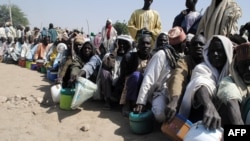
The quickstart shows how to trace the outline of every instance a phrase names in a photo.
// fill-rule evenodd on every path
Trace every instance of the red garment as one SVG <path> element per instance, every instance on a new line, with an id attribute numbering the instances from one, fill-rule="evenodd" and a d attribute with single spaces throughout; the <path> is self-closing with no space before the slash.
<path id="1" fill-rule="evenodd" d="M 108 41 L 110 38 L 110 34 L 112 25 L 111 24 L 107 26 L 107 30 L 108 28 L 107 33 L 107 37 Z"/>

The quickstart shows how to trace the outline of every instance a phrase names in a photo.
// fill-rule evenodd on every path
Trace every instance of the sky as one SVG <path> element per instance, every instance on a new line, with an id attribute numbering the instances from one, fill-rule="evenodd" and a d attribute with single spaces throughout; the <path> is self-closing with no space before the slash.
<path id="1" fill-rule="evenodd" d="M 111 19 L 115 23 L 116 21 L 123 22 L 127 23 L 131 15 L 134 10 L 142 8 L 145 0 L 70 0 L 16 0 L 0 0 L 0 5 L 7 4 L 11 3 L 17 5 L 26 16 L 30 23 L 30 27 L 35 27 L 35 26 L 40 28 L 49 26 L 49 23 L 53 23 L 55 27 L 67 28 L 71 30 L 74 29 L 83 29 L 84 32 L 88 34 L 92 32 L 97 33 L 101 31 L 101 29 L 105 24 L 107 19 Z M 185 0 L 154 0 L 150 8 L 156 10 L 159 12 L 162 24 L 162 31 L 167 32 L 171 27 L 175 16 L 185 9 Z M 238 22 L 239 26 L 244 24 L 250 20 L 249 16 L 247 16 L 250 12 L 249 4 L 250 2 L 249 0 L 235 0 L 241 7 L 243 13 L 241 17 Z M 198 0 L 196 7 L 196 11 L 202 11 L 203 14 L 207 7 L 211 2 L 211 0 Z"/>

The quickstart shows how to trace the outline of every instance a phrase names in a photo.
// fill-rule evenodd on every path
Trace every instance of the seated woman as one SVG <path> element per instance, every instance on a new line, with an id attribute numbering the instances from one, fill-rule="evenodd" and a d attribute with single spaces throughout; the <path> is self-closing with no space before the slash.
<path id="1" fill-rule="evenodd" d="M 90 80 L 95 83 L 96 82 L 96 78 L 99 67 L 101 64 L 101 60 L 97 54 L 96 56 L 95 48 L 90 41 L 87 41 L 83 43 L 82 47 L 80 47 L 79 51 L 76 55 L 75 57 L 76 57 L 72 62 L 72 63 L 68 68 L 68 73 L 64 74 L 66 75 L 63 77 L 67 79 L 63 79 L 63 86 L 70 87 L 74 87 L 73 85 L 77 77 L 82 76 L 80 77 L 84 77 Z"/>
<path id="2" fill-rule="evenodd" d="M 49 49 L 50 46 L 51 48 L 52 43 L 51 45 L 49 36 L 46 36 L 45 38 L 44 36 L 41 42 L 42 43 L 39 43 L 36 51 L 34 55 L 34 61 L 38 60 L 39 59 L 43 60 L 47 59 L 44 57 L 46 57 L 46 53 Z"/>
<path id="3" fill-rule="evenodd" d="M 38 44 L 36 51 L 34 55 L 34 63 L 35 61 L 38 65 L 37 68 L 39 71 L 41 67 L 44 66 L 46 58 L 46 54 L 50 48 L 51 46 L 52 48 L 52 43 L 50 43 L 50 38 L 49 36 L 45 36 L 44 38 L 43 36 L 42 42 Z"/>
<path id="4" fill-rule="evenodd" d="M 203 53 L 204 61 L 196 66 L 192 72 L 191 79 L 187 85 L 179 111 L 179 115 L 180 114 L 189 119 L 193 122 L 195 122 L 199 120 L 203 120 L 204 125 L 209 129 L 215 129 L 221 127 L 221 118 L 217 110 L 217 104 L 218 103 L 214 102 L 217 89 L 217 86 L 224 77 L 229 75 L 229 69 L 231 65 L 233 56 L 233 45 L 231 41 L 227 37 L 220 35 L 213 35 L 203 48 Z M 192 108 L 195 112 L 193 114 L 191 111 Z M 203 115 L 199 115 L 200 112 Z"/>
<path id="5" fill-rule="evenodd" d="M 221 82 L 219 86 L 217 94 L 218 98 L 222 101 L 224 105 L 223 107 L 227 109 L 222 109 L 227 112 L 226 113 L 223 117 L 224 120 L 230 124 L 238 125 L 242 125 L 245 123 L 246 117 L 242 117 L 244 111 L 242 111 L 247 99 L 248 99 L 250 95 L 249 88 L 250 82 L 249 78 L 250 70 L 249 65 L 250 67 L 250 55 L 249 51 L 250 47 L 250 43 L 244 43 L 236 47 L 236 53 L 234 58 L 230 69 L 231 71 L 231 75 L 224 78 Z"/>
<path id="6" fill-rule="evenodd" d="M 58 78 L 56 79 L 56 83 L 61 84 L 62 84 L 62 87 L 67 87 L 67 84 L 69 83 L 62 83 L 68 81 L 69 81 L 70 77 L 70 69 L 69 69 L 76 57 L 79 51 L 79 50 L 82 46 L 84 42 L 84 38 L 80 34 L 78 35 L 74 35 L 72 38 L 72 47 L 68 42 L 67 47 L 67 49 L 65 53 L 65 57 L 62 61 L 59 66 L 58 73 Z"/>
<path id="7" fill-rule="evenodd" d="M 116 98 L 120 97 L 120 94 L 113 94 L 116 93 L 121 93 L 123 87 L 117 85 L 117 87 L 115 87 L 115 86 L 120 75 L 120 66 L 123 56 L 127 53 L 132 49 L 132 45 L 133 41 L 132 37 L 127 35 L 119 35 L 116 40 L 115 42 L 115 46 L 116 46 L 113 52 L 111 53 L 106 53 L 103 59 L 102 60 L 102 65 L 97 78 L 99 82 L 99 84 L 98 88 L 100 92 L 100 96 L 104 97 L 104 99 L 106 103 L 106 109 L 107 107 L 110 108 L 111 106 L 111 101 L 118 101 L 114 98 Z"/>
<path id="8" fill-rule="evenodd" d="M 66 38 L 58 38 L 49 49 L 46 55 L 46 67 L 52 72 L 57 72 L 59 68 L 60 64 L 63 61 L 62 58 L 66 58 L 67 53 L 68 49 L 67 45 L 69 41 L 68 42 L 68 38 L 64 37 Z"/>

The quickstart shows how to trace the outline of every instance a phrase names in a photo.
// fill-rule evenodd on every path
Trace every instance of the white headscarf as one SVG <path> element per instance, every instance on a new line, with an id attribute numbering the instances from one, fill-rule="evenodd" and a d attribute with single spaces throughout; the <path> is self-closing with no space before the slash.
<path id="1" fill-rule="evenodd" d="M 207 88 L 212 98 L 217 90 L 217 86 L 221 79 L 229 75 L 229 70 L 232 62 L 233 54 L 233 45 L 231 41 L 226 37 L 221 35 L 215 35 L 211 37 L 211 38 L 205 45 L 203 50 L 204 62 L 201 63 L 197 65 L 194 69 L 192 73 L 191 79 L 188 85 L 187 86 L 180 109 L 179 113 L 184 116 L 188 118 L 190 113 L 191 107 L 194 100 L 193 99 L 196 92 L 201 86 L 203 86 Z M 222 43 L 227 57 L 227 61 L 224 66 L 221 72 L 219 73 L 216 68 L 212 66 L 208 59 L 208 49 L 211 42 L 211 40 L 215 37 L 217 37 Z"/>

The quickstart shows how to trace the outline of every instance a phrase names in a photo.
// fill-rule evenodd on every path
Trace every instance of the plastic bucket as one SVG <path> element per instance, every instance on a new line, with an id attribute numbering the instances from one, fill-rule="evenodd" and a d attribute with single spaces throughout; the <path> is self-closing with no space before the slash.
<path id="1" fill-rule="evenodd" d="M 26 61 L 25 66 L 26 68 L 31 69 L 31 67 L 32 61 Z"/>
<path id="2" fill-rule="evenodd" d="M 31 64 L 31 70 L 37 70 L 37 64 L 33 62 Z"/>
<path id="3" fill-rule="evenodd" d="M 47 70 L 45 66 L 43 66 L 40 68 L 40 72 L 44 74 L 48 73 L 47 72 Z"/>
<path id="4" fill-rule="evenodd" d="M 26 67 L 26 61 L 23 59 L 19 59 L 18 61 L 18 65 L 21 67 Z"/>
<path id="5" fill-rule="evenodd" d="M 51 70 L 47 69 L 46 76 L 46 77 L 49 81 L 50 75 L 50 71 Z"/>
<path id="6" fill-rule="evenodd" d="M 195 123 L 194 123 L 184 138 L 184 140 L 182 141 L 221 141 L 225 140 L 223 139 L 223 135 L 224 129 L 223 128 L 212 130 L 207 130 L 204 126 L 202 122 L 203 121 L 199 121 Z"/>
<path id="7" fill-rule="evenodd" d="M 75 89 L 67 88 L 62 88 L 60 92 L 60 105 L 59 105 L 61 109 L 66 110 L 71 110 L 71 105 L 72 101 L 75 91 Z"/>
<path id="8" fill-rule="evenodd" d="M 133 112 L 130 112 L 129 116 L 130 126 L 131 131 L 136 134 L 145 134 L 149 133 L 153 131 L 154 120 L 154 116 L 151 110 L 149 110 L 146 112 L 139 113 L 137 114 Z"/>
<path id="9" fill-rule="evenodd" d="M 55 82 L 55 81 L 57 78 L 58 72 L 50 72 L 49 75 L 49 80 L 53 82 Z"/>
<path id="10" fill-rule="evenodd" d="M 50 90 L 51 90 L 51 93 L 52 99 L 54 103 L 59 103 L 60 102 L 60 98 L 61 88 L 62 90 L 61 84 L 56 84 L 58 85 L 53 85 Z"/>
<path id="11" fill-rule="evenodd" d="M 188 120 L 182 116 L 178 114 L 174 117 L 174 119 L 169 123 L 163 123 L 161 127 L 161 131 L 173 140 L 176 141 L 182 141 L 185 136 L 191 127 L 192 126 L 192 122 Z"/>

